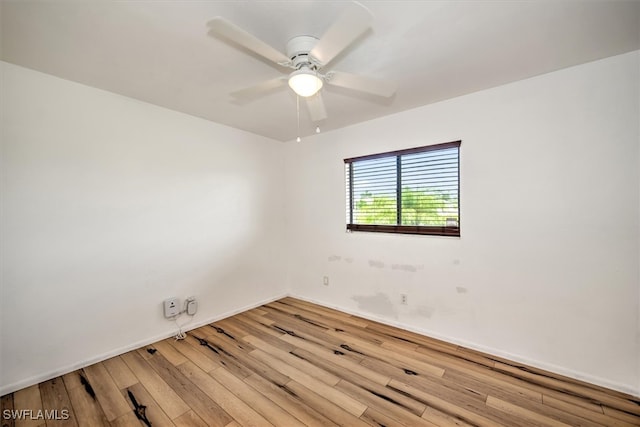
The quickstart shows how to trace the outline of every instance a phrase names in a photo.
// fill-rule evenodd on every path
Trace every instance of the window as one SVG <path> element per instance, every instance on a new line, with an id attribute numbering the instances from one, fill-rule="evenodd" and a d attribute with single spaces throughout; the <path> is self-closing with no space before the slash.
<path id="1" fill-rule="evenodd" d="M 460 236 L 459 187 L 459 149 L 461 141 L 345 159 L 345 168 L 347 196 L 347 231 L 364 231 L 451 236 Z"/>

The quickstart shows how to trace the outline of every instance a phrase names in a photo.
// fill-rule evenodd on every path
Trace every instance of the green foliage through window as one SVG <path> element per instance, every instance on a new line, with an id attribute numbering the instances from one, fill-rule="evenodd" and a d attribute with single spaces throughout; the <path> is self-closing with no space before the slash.
<path id="1" fill-rule="evenodd" d="M 451 235 L 459 236 L 459 151 L 460 141 L 456 142 L 346 160 L 347 206 L 347 229 L 354 231 L 377 231 L 422 234 Z"/>

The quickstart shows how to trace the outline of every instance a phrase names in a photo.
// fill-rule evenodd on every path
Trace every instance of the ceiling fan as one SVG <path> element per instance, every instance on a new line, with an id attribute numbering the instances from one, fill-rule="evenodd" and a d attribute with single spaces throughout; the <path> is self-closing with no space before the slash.
<path id="1" fill-rule="evenodd" d="M 288 41 L 285 54 L 241 28 L 221 17 L 215 17 L 208 23 L 210 35 L 229 40 L 274 63 L 295 70 L 288 75 L 265 81 L 253 86 L 233 92 L 231 95 L 238 100 L 249 100 L 254 99 L 270 91 L 288 84 L 296 94 L 306 99 L 311 119 L 315 122 L 326 119 L 327 115 L 320 91 L 324 84 L 332 85 L 384 97 L 392 97 L 397 87 L 393 82 L 339 71 L 325 71 L 324 67 L 349 46 L 370 27 L 372 15 L 365 7 L 353 3 L 338 18 L 319 39 L 306 35 L 297 36 Z"/>

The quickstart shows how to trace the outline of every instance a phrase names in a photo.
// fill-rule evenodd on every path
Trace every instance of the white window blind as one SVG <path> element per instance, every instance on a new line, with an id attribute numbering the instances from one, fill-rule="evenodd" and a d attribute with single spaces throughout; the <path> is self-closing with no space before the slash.
<path id="1" fill-rule="evenodd" d="M 459 155 L 460 141 L 353 158 L 345 159 L 345 174 L 347 202 L 347 229 L 351 231 L 377 231 L 382 232 L 460 236 L 459 175 Z"/>

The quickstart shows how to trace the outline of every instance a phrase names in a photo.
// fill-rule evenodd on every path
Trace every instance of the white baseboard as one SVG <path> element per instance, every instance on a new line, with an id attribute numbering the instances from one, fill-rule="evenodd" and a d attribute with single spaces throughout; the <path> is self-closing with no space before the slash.
<path id="1" fill-rule="evenodd" d="M 504 358 L 512 361 L 552 372 L 592 384 L 640 397 L 640 390 L 628 385 L 614 382 L 588 374 L 563 367 L 543 362 L 464 340 L 442 335 L 430 330 L 415 327 L 400 322 L 396 322 L 367 313 L 318 300 L 290 293 L 283 293 L 209 318 L 189 325 L 184 331 L 192 330 L 205 325 L 266 304 L 288 296 L 337 310 L 391 326 L 396 327 L 440 340 Z M 175 335 L 175 330 L 147 338 L 131 344 L 61 368 L 0 387 L 0 395 L 4 395 L 15 391 L 74 371 L 93 364 L 148 345 Z"/>
<path id="2" fill-rule="evenodd" d="M 585 373 L 560 366 L 531 359 L 520 355 L 514 354 L 498 349 L 444 335 L 425 329 L 418 328 L 399 322 L 395 322 L 388 319 L 378 317 L 369 313 L 359 311 L 307 297 L 293 294 L 289 294 L 290 297 L 295 298 L 357 316 L 391 326 L 396 327 L 422 335 L 500 357 L 508 360 L 551 372 L 571 378 L 625 393 L 636 397 L 640 397 L 640 388 L 636 389 L 632 386 L 615 382 Z"/>
<path id="3" fill-rule="evenodd" d="M 46 381 L 105 360 L 145 346 L 173 336 L 177 333 L 174 328 L 172 331 L 153 336 L 111 351 L 42 374 L 36 375 L 20 381 L 11 384 L 0 386 L 0 396 L 11 393 L 26 387 Z M 184 328 L 185 331 L 192 330 L 208 324 L 260 306 L 288 296 L 288 294 L 284 293 L 271 298 L 266 299 L 229 311 L 189 325 Z"/>

